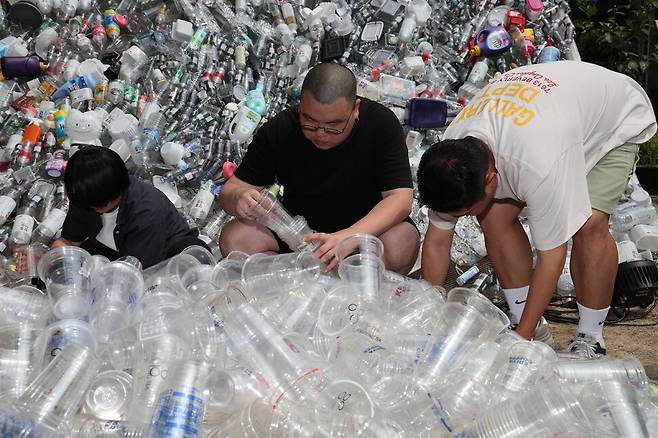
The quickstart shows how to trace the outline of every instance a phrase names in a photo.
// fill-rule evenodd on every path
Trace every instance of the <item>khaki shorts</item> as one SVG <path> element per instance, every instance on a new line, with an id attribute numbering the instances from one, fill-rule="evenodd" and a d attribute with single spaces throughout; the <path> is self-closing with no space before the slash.
<path id="1" fill-rule="evenodd" d="M 601 158 L 587 175 L 588 192 L 592 208 L 608 214 L 611 214 L 617 206 L 620 199 L 626 188 L 629 179 L 635 170 L 638 158 L 639 145 L 635 144 L 627 143 L 610 151 L 602 158 Z"/>

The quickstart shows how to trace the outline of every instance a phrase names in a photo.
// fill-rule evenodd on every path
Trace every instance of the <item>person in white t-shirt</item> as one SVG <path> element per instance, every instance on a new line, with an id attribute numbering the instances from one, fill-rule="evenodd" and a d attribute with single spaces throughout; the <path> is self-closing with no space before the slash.
<path id="1" fill-rule="evenodd" d="M 439 284 L 445 280 L 456 218 L 465 215 L 477 216 L 485 235 L 487 249 L 510 308 L 510 318 L 520 335 L 530 340 L 555 289 L 564 266 L 569 238 L 573 240 L 570 269 L 576 290 L 580 319 L 576 337 L 570 348 L 577 351 L 589 350 L 601 355 L 606 353 L 602 330 L 612 296 L 618 263 L 615 243 L 608 229 L 609 216 L 617 204 L 634 169 L 638 148 L 656 133 L 656 119 L 645 91 L 631 78 L 596 65 L 580 62 L 562 61 L 521 67 L 493 79 L 460 113 L 445 132 L 444 140 L 430 147 L 421 160 L 418 171 L 418 184 L 421 200 L 430 210 L 430 225 L 423 245 L 422 270 L 424 279 Z M 537 262 L 533 271 L 531 245 L 517 217 L 526 205 L 531 237 L 537 250 Z"/>

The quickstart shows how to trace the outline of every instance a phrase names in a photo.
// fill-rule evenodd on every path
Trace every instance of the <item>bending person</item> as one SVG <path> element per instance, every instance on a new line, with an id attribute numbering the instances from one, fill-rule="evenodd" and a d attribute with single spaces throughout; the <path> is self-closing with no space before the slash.
<path id="1" fill-rule="evenodd" d="M 146 268 L 174 255 L 191 245 L 208 246 L 197 237 L 197 229 L 190 229 L 183 217 L 165 195 L 156 188 L 129 175 L 123 161 L 116 152 L 104 147 L 88 146 L 77 152 L 69 159 L 64 177 L 65 188 L 70 204 L 60 238 L 52 243 L 51 248 L 63 246 L 79 246 L 94 255 L 103 255 L 112 260 L 128 255 L 136 257 Z"/>
<path id="2" fill-rule="evenodd" d="M 463 215 L 476 215 L 484 233 L 488 253 L 504 291 L 517 332 L 530 340 L 555 290 L 565 263 L 568 240 L 573 239 L 570 267 L 575 286 L 580 319 L 571 349 L 606 354 L 602 330 L 612 297 L 618 262 L 616 246 L 608 228 L 608 218 L 616 207 L 635 165 L 639 144 L 648 141 L 656 132 L 656 121 L 651 104 L 644 90 L 629 77 L 589 63 L 564 61 L 517 68 L 497 78 L 480 92 L 461 112 L 446 131 L 444 141 L 432 146 L 422 157 L 418 171 L 420 199 L 430 208 L 431 223 L 423 245 L 422 266 L 424 278 L 436 284 L 445 280 L 455 219 Z M 528 239 L 517 217 L 524 206 L 537 255 L 536 265 L 533 270 L 533 256 Z"/>

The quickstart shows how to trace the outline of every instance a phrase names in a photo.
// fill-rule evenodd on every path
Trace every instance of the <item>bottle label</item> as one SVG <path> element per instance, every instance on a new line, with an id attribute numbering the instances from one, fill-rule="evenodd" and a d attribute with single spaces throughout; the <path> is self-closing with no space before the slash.
<path id="1" fill-rule="evenodd" d="M 66 213 L 63 209 L 55 208 L 51 210 L 51 211 L 41 224 L 39 225 L 38 230 L 47 237 L 52 237 L 63 225 L 64 221 L 66 217 Z"/>
<path id="2" fill-rule="evenodd" d="M 16 216 L 13 226 L 12 231 L 12 235 L 21 234 L 26 234 L 30 237 L 32 235 L 34 223 L 34 219 L 30 215 L 22 214 Z"/>
<path id="3" fill-rule="evenodd" d="M 16 207 L 16 201 L 8 196 L 0 196 L 0 222 L 4 223 Z"/>

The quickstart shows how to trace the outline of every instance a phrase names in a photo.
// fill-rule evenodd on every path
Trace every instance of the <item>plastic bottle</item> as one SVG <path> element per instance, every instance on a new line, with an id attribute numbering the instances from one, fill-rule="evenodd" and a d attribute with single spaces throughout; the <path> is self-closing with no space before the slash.
<path id="1" fill-rule="evenodd" d="M 26 182 L 18 186 L 14 186 L 7 189 L 4 194 L 0 195 L 0 225 L 3 225 L 14 210 L 22 197 L 30 187 L 32 183 Z"/>
<path id="2" fill-rule="evenodd" d="M 19 246 L 28 244 L 31 240 L 34 228 L 36 211 L 43 198 L 39 195 L 35 195 L 28 200 L 25 206 L 21 208 L 15 218 L 10 236 L 10 245 L 15 248 Z"/>
<path id="3" fill-rule="evenodd" d="M 496 57 L 506 52 L 512 45 L 512 38 L 505 28 L 501 26 L 497 26 L 484 29 L 477 34 L 475 40 L 475 45 L 469 50 L 469 54 L 476 57 L 480 56 L 489 57 Z"/>
<path id="4" fill-rule="evenodd" d="M 33 159 L 33 148 L 38 144 L 42 131 L 40 125 L 36 123 L 32 123 L 25 129 L 21 143 L 21 151 L 20 151 L 17 159 L 17 163 L 20 167 L 24 167 L 30 165 Z"/>
<path id="5" fill-rule="evenodd" d="M 203 184 L 190 204 L 189 216 L 199 225 L 201 225 L 208 215 L 212 206 L 214 200 L 214 196 L 213 192 L 214 188 L 214 183 L 210 180 Z"/>
<path id="6" fill-rule="evenodd" d="M 69 203 L 64 194 L 63 185 L 60 185 L 57 194 L 58 199 L 55 205 L 46 216 L 44 220 L 40 223 L 34 232 L 33 241 L 41 243 L 48 244 L 59 230 L 61 229 L 69 209 Z"/>

